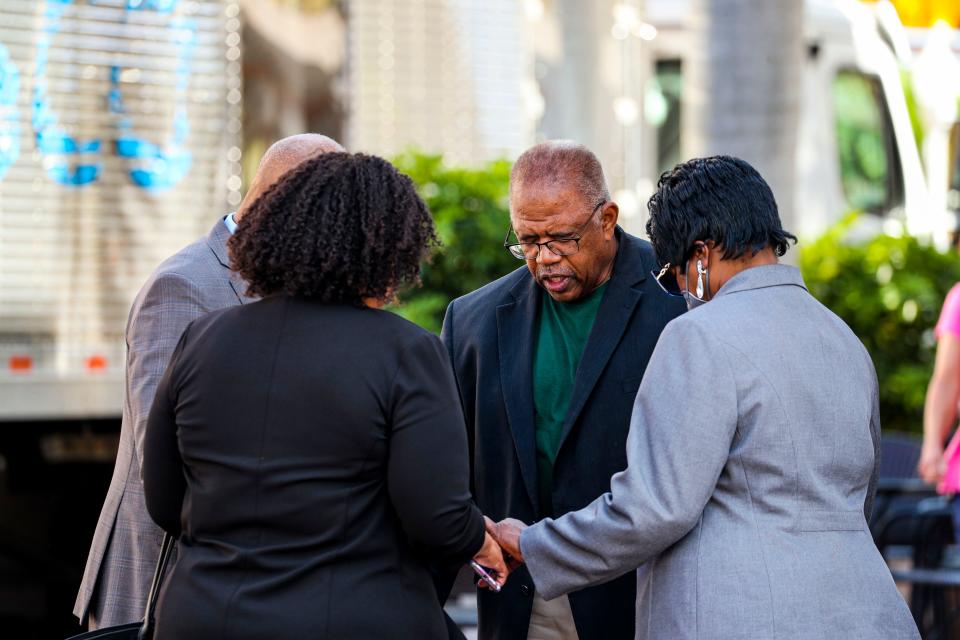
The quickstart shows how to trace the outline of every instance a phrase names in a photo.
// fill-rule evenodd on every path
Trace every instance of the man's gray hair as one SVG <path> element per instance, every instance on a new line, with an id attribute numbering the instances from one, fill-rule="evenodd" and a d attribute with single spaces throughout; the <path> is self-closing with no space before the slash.
<path id="1" fill-rule="evenodd" d="M 521 154 L 513 166 L 510 177 L 510 186 L 511 194 L 520 184 L 568 184 L 572 182 L 583 198 L 592 204 L 611 199 L 601 165 L 596 155 L 583 145 L 569 140 L 553 140 L 537 144 Z"/>

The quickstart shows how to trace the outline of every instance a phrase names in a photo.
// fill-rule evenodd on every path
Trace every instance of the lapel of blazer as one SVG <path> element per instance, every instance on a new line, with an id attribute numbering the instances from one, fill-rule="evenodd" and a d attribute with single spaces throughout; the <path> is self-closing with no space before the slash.
<path id="1" fill-rule="evenodd" d="M 246 295 L 247 285 L 241 276 L 230 268 L 229 255 L 227 248 L 227 242 L 231 235 L 221 217 L 215 224 L 208 234 L 206 242 L 220 263 L 229 273 L 228 277 L 230 285 L 241 304 L 255 302 L 258 298 Z"/>
<path id="2" fill-rule="evenodd" d="M 564 423 L 558 451 L 562 448 L 584 406 L 619 342 L 642 297 L 642 292 L 637 285 L 646 279 L 645 267 L 639 247 L 635 246 L 633 238 L 617 229 L 619 247 L 612 276 L 599 308 L 576 373 L 567 414 Z"/>
<path id="3" fill-rule="evenodd" d="M 525 486 L 532 502 L 535 512 L 539 512 L 535 426 L 533 398 L 532 364 L 533 360 L 535 328 L 538 315 L 539 287 L 531 276 L 527 276 L 511 289 L 508 301 L 496 308 L 501 386 L 508 419 Z"/>

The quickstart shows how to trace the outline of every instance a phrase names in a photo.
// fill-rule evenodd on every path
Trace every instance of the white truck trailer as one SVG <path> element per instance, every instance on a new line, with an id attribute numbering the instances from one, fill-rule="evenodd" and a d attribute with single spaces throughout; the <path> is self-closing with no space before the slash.
<path id="1" fill-rule="evenodd" d="M 802 30 L 805 53 L 801 72 L 800 113 L 797 135 L 795 193 L 796 221 L 792 230 L 805 238 L 817 235 L 851 209 L 874 214 L 877 224 L 890 219 L 904 223 L 910 231 L 925 235 L 933 232 L 933 221 L 922 165 L 911 125 L 902 79 L 893 44 L 874 6 L 850 0 L 805 0 Z M 662 114 L 642 136 L 641 168 L 650 181 L 681 159 L 680 107 L 684 65 L 690 50 L 690 22 L 692 5 L 688 0 L 646 0 L 646 18 L 658 33 L 650 43 L 647 93 L 653 93 L 653 105 L 662 104 Z"/>
<path id="2" fill-rule="evenodd" d="M 240 200 L 240 111 L 241 89 L 239 6 L 226 0 L 1 0 L 0 5 L 0 626 L 12 637 L 64 637 L 79 630 L 70 614 L 86 553 L 112 469 L 122 408 L 126 317 L 134 295 L 160 260 L 207 231 L 215 219 Z"/>
<path id="3" fill-rule="evenodd" d="M 0 6 L 0 423 L 120 417 L 125 350 L 124 329 L 130 302 L 150 272 L 163 258 L 206 231 L 213 219 L 240 198 L 240 93 L 239 6 L 222 0 L 5 0 Z"/>

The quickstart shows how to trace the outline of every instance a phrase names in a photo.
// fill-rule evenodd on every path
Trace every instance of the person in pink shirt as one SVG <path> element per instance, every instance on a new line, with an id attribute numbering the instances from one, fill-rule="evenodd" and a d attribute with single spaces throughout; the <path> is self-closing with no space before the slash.
<path id="1" fill-rule="evenodd" d="M 918 469 L 921 478 L 930 483 L 953 484 L 942 482 L 949 466 L 960 464 L 960 457 L 953 451 L 956 447 L 950 447 L 951 455 L 945 455 L 944 449 L 947 436 L 957 423 L 958 405 L 960 401 L 960 282 L 951 289 L 946 298 L 935 331 L 938 343 L 937 347 L 934 372 L 927 390 L 924 411 L 924 437 Z M 950 486 L 941 486 L 941 492 L 954 493 Z"/>

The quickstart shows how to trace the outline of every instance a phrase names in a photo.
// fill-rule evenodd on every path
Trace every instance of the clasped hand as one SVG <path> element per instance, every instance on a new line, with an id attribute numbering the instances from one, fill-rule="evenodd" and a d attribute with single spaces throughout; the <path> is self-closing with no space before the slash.
<path id="1" fill-rule="evenodd" d="M 520 534 L 527 525 L 517 519 L 507 518 L 496 524 L 489 517 L 484 516 L 486 532 L 483 546 L 478 554 L 473 558 L 477 563 L 490 570 L 495 580 L 502 586 L 506 582 L 507 576 L 523 562 L 522 554 L 520 548 Z M 482 588 L 489 588 L 485 581 L 481 580 L 476 583 Z"/>

